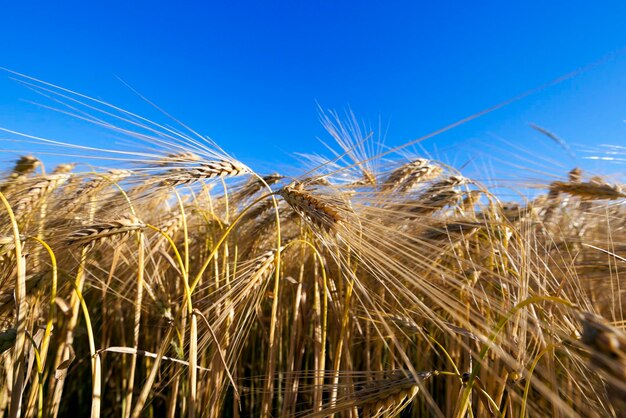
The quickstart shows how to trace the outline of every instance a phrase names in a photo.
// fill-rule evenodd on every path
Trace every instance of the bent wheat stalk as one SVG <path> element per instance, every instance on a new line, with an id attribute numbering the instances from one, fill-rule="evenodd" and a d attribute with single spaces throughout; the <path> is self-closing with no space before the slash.
<path id="1" fill-rule="evenodd" d="M 17 264 L 15 291 L 16 314 L 16 335 L 14 347 L 13 364 L 14 369 L 13 373 L 14 379 L 12 383 L 11 401 L 9 415 L 11 418 L 15 418 L 21 415 L 21 410 L 22 396 L 24 388 L 24 347 L 26 335 L 26 321 L 27 315 L 26 292 L 25 278 L 26 270 L 25 258 L 22 253 L 22 245 L 19 228 L 13 211 L 5 196 L 0 191 L 0 198 L 9 216 L 13 234 L 15 257 Z"/>

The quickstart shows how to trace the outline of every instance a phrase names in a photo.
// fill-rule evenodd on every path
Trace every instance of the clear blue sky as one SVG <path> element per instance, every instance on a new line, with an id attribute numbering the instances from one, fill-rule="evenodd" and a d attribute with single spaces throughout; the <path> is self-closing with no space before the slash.
<path id="1" fill-rule="evenodd" d="M 141 112 L 148 108 L 114 77 L 119 76 L 147 97 L 201 133 L 209 135 L 231 153 L 255 167 L 284 160 L 290 153 L 323 151 L 316 137 L 327 138 L 318 121 L 316 102 L 325 108 L 350 109 L 375 128 L 381 120 L 390 146 L 401 144 L 601 59 L 626 47 L 626 2 L 505 2 L 336 1 L 192 2 L 122 1 L 90 2 L 1 2 L 0 7 L 0 65 Z M 526 126 L 530 121 L 551 130 L 571 144 L 595 146 L 602 143 L 626 146 L 626 54 L 618 53 L 599 66 L 427 142 L 425 147 L 456 164 L 485 153 L 509 160 L 499 149 L 505 147 L 498 137 L 562 162 L 564 167 L 552 170 L 556 175 L 576 164 L 558 146 Z M 99 142 L 97 137 L 82 138 L 82 127 L 20 100 L 37 98 L 0 72 L 0 126 L 61 139 Z M 602 172 L 602 164 L 592 167 Z M 625 166 L 612 166 L 612 172 Z"/>

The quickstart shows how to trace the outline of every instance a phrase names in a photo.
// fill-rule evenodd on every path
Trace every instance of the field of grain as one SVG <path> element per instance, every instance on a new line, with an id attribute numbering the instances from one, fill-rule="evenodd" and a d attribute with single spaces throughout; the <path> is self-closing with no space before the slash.
<path id="1" fill-rule="evenodd" d="M 575 169 L 541 185 L 535 198 L 504 202 L 485 185 L 444 164 L 403 150 L 373 151 L 376 136 L 362 130 L 354 120 L 323 119 L 340 152 L 328 159 L 313 156 L 297 177 L 272 172 L 256 173 L 209 141 L 149 121 L 106 104 L 43 84 L 34 86 L 68 105 L 65 110 L 144 145 L 142 154 L 63 145 L 64 153 L 112 158 L 110 168 L 86 169 L 68 156 L 68 164 L 45 168 L 37 156 L 38 149 L 61 144 L 13 133 L 33 143 L 31 155 L 22 156 L 0 181 L 0 381 L 0 416 L 215 417 L 526 417 L 626 416 L 626 338 L 622 296 L 626 287 L 626 194 L 618 183 Z"/>

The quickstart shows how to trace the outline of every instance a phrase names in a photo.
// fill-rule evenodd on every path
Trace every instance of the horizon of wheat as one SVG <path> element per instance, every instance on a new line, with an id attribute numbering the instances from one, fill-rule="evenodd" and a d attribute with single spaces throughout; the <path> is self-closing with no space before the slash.
<path id="1" fill-rule="evenodd" d="M 505 203 L 489 187 L 436 160 L 417 155 L 383 153 L 353 117 L 344 122 L 333 112 L 320 118 L 340 148 L 332 158 L 311 157 L 312 167 L 303 167 L 303 175 L 259 174 L 206 139 L 158 124 L 105 103 L 30 79 L 21 81 L 71 105 L 65 111 L 134 139 L 144 151 L 103 150 L 61 143 L 11 131 L 4 132 L 36 143 L 32 155 L 22 155 L 0 181 L 0 359 L 0 416 L 54 417 L 69 415 L 152 417 L 334 416 L 338 417 L 593 416 L 625 416 L 626 342 L 623 294 L 626 287 L 626 194 L 621 185 L 576 169 L 542 185 L 545 194 Z M 36 151 L 40 145 L 85 151 L 85 157 L 111 158 L 116 166 L 79 172 L 73 160 L 47 173 Z"/>

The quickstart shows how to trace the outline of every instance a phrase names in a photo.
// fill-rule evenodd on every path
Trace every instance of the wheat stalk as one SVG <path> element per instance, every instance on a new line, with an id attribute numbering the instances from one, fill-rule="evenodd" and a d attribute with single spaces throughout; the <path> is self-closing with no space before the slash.
<path id="1" fill-rule="evenodd" d="M 40 160 L 32 156 L 28 155 L 29 156 L 23 156 L 18 159 L 12 171 L 6 180 L 0 187 L 0 192 L 7 193 L 17 185 L 23 181 L 31 174 L 35 171 L 37 167 L 41 165 Z"/>
<path id="2" fill-rule="evenodd" d="M 146 225 L 134 215 L 124 215 L 114 220 L 106 222 L 98 223 L 76 230 L 70 234 L 66 241 L 68 245 L 93 246 L 100 242 L 108 238 L 123 236 L 138 230 L 144 229 Z"/>
<path id="3" fill-rule="evenodd" d="M 573 182 L 564 182 L 556 181 L 551 184 L 551 190 L 555 193 L 564 193 L 579 197 L 582 199 L 593 200 L 601 199 L 608 200 L 624 199 L 626 196 L 622 189 L 619 185 L 613 185 L 600 181 L 581 182 L 577 181 Z"/>
<path id="4" fill-rule="evenodd" d="M 397 168 L 389 174 L 382 187 L 382 190 L 395 190 L 406 191 L 411 189 L 418 183 L 427 181 L 433 179 L 442 172 L 441 167 L 432 163 L 428 159 L 419 158 Z"/>
<path id="5" fill-rule="evenodd" d="M 27 187 L 25 195 L 17 200 L 15 207 L 15 211 L 17 219 L 22 219 L 32 212 L 34 212 L 34 208 L 37 207 L 44 196 L 65 182 L 69 178 L 69 174 L 54 174 L 44 177 L 35 179 L 29 187 Z"/>
<path id="6" fill-rule="evenodd" d="M 344 220 L 341 209 L 331 203 L 326 202 L 304 189 L 303 185 L 300 183 L 286 186 L 279 190 L 278 194 L 283 197 L 295 212 L 308 221 L 325 230 L 331 230 Z"/>
<path id="7" fill-rule="evenodd" d="M 189 184 L 201 180 L 205 180 L 226 177 L 233 177 L 245 174 L 250 173 L 250 170 L 239 162 L 227 160 L 220 160 L 201 163 L 193 166 L 176 168 L 169 170 L 162 176 L 166 177 L 161 181 L 161 185 L 171 187 L 180 185 Z"/>
<path id="8" fill-rule="evenodd" d="M 625 332 L 607 324 L 602 317 L 588 313 L 582 313 L 582 320 L 583 330 L 581 338 L 581 342 L 591 350 L 591 366 L 599 371 L 607 380 L 609 388 L 609 396 L 616 409 L 623 411 L 626 406 L 626 335 Z"/>

